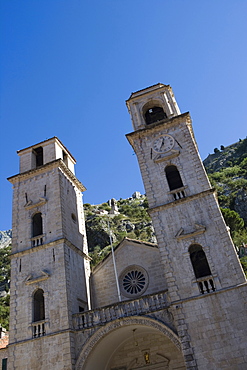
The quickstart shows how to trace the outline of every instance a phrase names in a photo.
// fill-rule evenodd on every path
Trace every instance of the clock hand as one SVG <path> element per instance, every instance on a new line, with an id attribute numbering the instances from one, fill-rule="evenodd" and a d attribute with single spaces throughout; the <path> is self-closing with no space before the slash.
<path id="1" fill-rule="evenodd" d="M 161 149 L 164 144 L 164 139 L 163 137 L 162 142 L 160 148 Z"/>

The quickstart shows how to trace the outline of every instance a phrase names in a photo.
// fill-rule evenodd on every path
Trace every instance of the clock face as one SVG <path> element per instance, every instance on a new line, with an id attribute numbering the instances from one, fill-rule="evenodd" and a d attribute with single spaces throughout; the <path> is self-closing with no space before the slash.
<path id="1" fill-rule="evenodd" d="M 158 153 L 164 153 L 170 151 L 173 147 L 175 142 L 174 138 L 170 135 L 165 135 L 167 134 L 163 135 L 154 140 L 153 145 L 153 150 L 157 152 Z"/>

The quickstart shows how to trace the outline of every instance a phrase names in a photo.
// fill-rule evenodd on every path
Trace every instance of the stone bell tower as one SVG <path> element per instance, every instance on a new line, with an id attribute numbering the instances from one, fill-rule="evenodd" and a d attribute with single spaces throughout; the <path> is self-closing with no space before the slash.
<path id="1" fill-rule="evenodd" d="M 155 230 L 168 288 L 169 297 L 187 368 L 192 369 L 245 369 L 247 365 L 246 349 L 247 345 L 247 283 L 228 231 L 218 205 L 215 192 L 211 186 L 200 158 L 193 132 L 189 113 L 181 114 L 170 86 L 158 84 L 132 94 L 126 103 L 132 119 L 134 132 L 126 135 L 137 156 L 149 205 L 149 210 Z"/>
<path id="2" fill-rule="evenodd" d="M 14 193 L 13 198 L 13 238 L 11 268 L 11 301 L 10 324 L 9 365 L 10 369 L 71 369 L 75 361 L 74 356 L 74 337 L 72 321 L 72 315 L 90 307 L 88 288 L 89 272 L 89 263 L 81 193 L 85 189 L 75 176 L 74 171 L 75 159 L 57 137 L 55 137 L 19 151 L 20 161 L 20 173 L 7 179 L 13 184 Z"/>

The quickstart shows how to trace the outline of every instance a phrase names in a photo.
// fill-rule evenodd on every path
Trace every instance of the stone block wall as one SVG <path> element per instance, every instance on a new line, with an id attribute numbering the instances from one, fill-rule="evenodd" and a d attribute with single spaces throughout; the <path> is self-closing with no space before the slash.
<path id="1" fill-rule="evenodd" d="M 71 352 L 71 347 L 73 344 L 72 336 L 69 332 L 63 333 L 61 332 L 56 335 L 47 336 L 16 344 L 15 346 L 11 345 L 9 347 L 8 369 L 17 369 L 15 370 L 31 369 L 48 370 L 46 369 L 59 370 L 64 369 L 69 370 L 73 370 L 73 360 Z"/>
<path id="2" fill-rule="evenodd" d="M 47 140 L 36 145 L 19 151 L 18 153 L 20 157 L 20 173 L 25 173 L 23 172 L 29 171 L 36 168 L 36 159 L 33 150 L 38 147 L 43 147 L 43 165 L 53 161 L 57 159 L 63 159 L 65 153 L 66 158 L 65 163 L 70 170 L 74 175 L 74 167 L 75 161 L 70 154 L 58 139 L 55 136 L 54 138 Z"/>
<path id="3" fill-rule="evenodd" d="M 45 323 L 46 333 L 51 333 L 60 330 L 67 329 L 69 325 L 68 321 L 67 302 L 66 277 L 65 271 L 64 248 L 63 243 L 56 243 L 43 245 L 26 251 L 14 256 L 11 262 L 11 279 L 10 324 L 10 343 L 17 342 L 26 339 L 31 339 L 33 334 L 33 295 L 37 289 L 42 289 L 44 292 L 45 316 L 46 324 Z"/>
<path id="4" fill-rule="evenodd" d="M 87 246 L 85 225 L 82 199 L 81 190 L 76 187 L 76 186 L 60 168 L 59 170 L 59 183 L 60 197 L 61 211 L 63 236 L 80 249 L 87 253 Z"/>
<path id="5" fill-rule="evenodd" d="M 198 295 L 199 290 L 190 257 L 189 250 L 190 245 L 195 243 L 201 245 L 206 255 L 213 278 L 216 290 L 244 283 L 246 280 L 235 250 L 221 214 L 218 207 L 213 194 L 209 193 L 208 195 L 187 202 L 184 200 L 174 206 L 166 207 L 165 211 L 153 212 L 153 221 L 156 232 L 156 235 L 162 259 L 167 266 L 166 271 L 172 273 L 168 280 L 169 287 L 176 286 L 180 294 L 172 299 L 182 299 Z M 196 225 L 202 226 L 206 229 L 198 229 Z M 162 225 L 170 225 L 166 228 Z"/>
<path id="6" fill-rule="evenodd" d="M 59 182 L 58 169 L 51 167 L 50 170 L 44 171 L 44 169 L 37 170 L 36 174 L 31 177 L 27 176 L 28 177 L 23 176 L 19 181 L 14 183 L 13 208 L 13 214 L 12 218 L 13 222 L 12 229 L 13 227 L 13 252 L 21 251 L 32 247 L 32 218 L 35 213 L 40 212 L 42 213 L 43 232 L 44 236 L 43 243 L 53 241 L 62 237 L 62 222 L 60 196 L 60 186 Z"/>
<path id="7" fill-rule="evenodd" d="M 36 247 L 21 253 L 12 258 L 11 267 L 11 286 L 10 337 L 10 342 L 17 342 L 26 339 L 31 339 L 33 334 L 33 295 L 38 288 L 44 290 L 45 312 L 45 328 L 46 334 L 54 333 L 60 330 L 65 330 L 72 326 L 72 314 L 79 312 L 79 306 L 87 310 L 87 291 L 84 272 L 84 259 L 80 251 L 60 241 Z"/>
<path id="8" fill-rule="evenodd" d="M 122 247 L 116 249 L 115 254 L 116 266 L 118 277 L 120 278 L 122 273 L 128 268 L 132 266 L 140 266 L 147 272 L 148 278 L 148 286 L 143 294 L 151 294 L 156 292 L 165 290 L 167 286 L 164 277 L 163 267 L 160 262 L 159 251 L 157 247 L 152 247 L 143 245 L 139 245 L 130 241 L 125 240 L 122 245 Z M 95 269 L 92 275 L 92 295 L 93 307 L 98 307 L 108 305 L 117 302 L 118 298 L 112 257 L 111 255 Z M 122 300 L 132 299 L 121 294 Z"/>
<path id="9" fill-rule="evenodd" d="M 140 139 L 137 133 L 133 133 L 133 146 L 138 155 L 138 160 L 150 208 L 166 203 L 174 202 L 173 194 L 170 194 L 170 190 L 168 184 L 165 173 L 165 167 L 168 165 L 175 165 L 179 171 L 185 189 L 184 191 L 187 196 L 199 193 L 210 188 L 210 184 L 198 153 L 197 147 L 192 133 L 188 115 L 181 117 L 175 118 L 170 122 L 164 123 L 159 125 L 151 130 L 140 133 Z M 173 149 L 179 154 L 167 159 L 165 154 L 162 161 L 155 162 L 156 153 L 152 150 L 153 141 L 163 134 L 167 134 L 172 135 L 175 139 L 175 144 Z M 170 151 L 167 156 L 172 153 Z"/>
<path id="10" fill-rule="evenodd" d="M 182 309 L 184 313 L 187 323 L 191 341 L 191 345 L 193 348 L 198 369 L 203 370 L 216 370 L 220 369 L 235 370 L 245 370 L 247 362 L 246 343 L 247 321 L 247 283 L 236 288 L 223 291 L 195 300 L 190 300 L 182 304 Z"/>

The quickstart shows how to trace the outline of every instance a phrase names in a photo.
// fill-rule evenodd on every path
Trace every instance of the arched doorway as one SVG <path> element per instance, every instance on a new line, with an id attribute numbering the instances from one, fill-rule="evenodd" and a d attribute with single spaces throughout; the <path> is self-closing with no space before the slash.
<path id="1" fill-rule="evenodd" d="M 156 369 L 165 370 L 173 368 L 185 369 L 185 365 L 178 338 L 172 330 L 162 323 L 150 318 L 136 317 L 131 317 L 113 321 L 101 328 L 91 336 L 82 349 L 76 364 L 76 370 L 136 370 L 144 368 L 150 370 Z"/>

